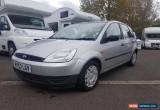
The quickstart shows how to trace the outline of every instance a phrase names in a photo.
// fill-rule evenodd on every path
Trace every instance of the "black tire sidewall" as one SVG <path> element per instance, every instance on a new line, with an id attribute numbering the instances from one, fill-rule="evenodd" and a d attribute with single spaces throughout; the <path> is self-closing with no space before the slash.
<path id="1" fill-rule="evenodd" d="M 135 65 L 137 61 L 137 53 L 135 51 L 132 55 L 131 60 L 130 58 L 129 65 L 131 66 L 135 66 Z M 133 55 L 136 54 L 136 59 L 135 63 L 132 62 L 133 58 Z"/>
<path id="2" fill-rule="evenodd" d="M 14 43 L 9 43 L 8 45 L 8 49 L 9 55 L 11 58 L 13 54 L 10 53 L 10 48 L 13 48 L 15 53 L 16 49 L 16 48 Z"/>
<path id="3" fill-rule="evenodd" d="M 85 65 L 81 71 L 81 72 L 78 79 L 77 86 L 79 89 L 86 91 L 93 90 L 91 89 L 95 88 L 96 84 L 97 85 L 99 77 L 100 69 L 100 65 L 94 61 L 91 61 L 89 62 Z M 87 69 L 92 65 L 93 65 L 97 67 L 98 71 L 98 77 L 96 83 L 93 87 L 87 87 L 85 81 L 85 76 L 87 72 L 86 73 Z"/>

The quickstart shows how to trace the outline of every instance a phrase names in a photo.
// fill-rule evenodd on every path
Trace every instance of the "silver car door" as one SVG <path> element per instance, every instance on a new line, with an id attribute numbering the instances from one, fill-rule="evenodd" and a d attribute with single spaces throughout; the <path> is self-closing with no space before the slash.
<path id="1" fill-rule="evenodd" d="M 123 41 L 121 45 L 121 50 L 120 48 L 121 52 L 121 53 L 125 54 L 121 57 L 121 62 L 126 62 L 131 58 L 133 43 L 133 39 L 131 37 L 131 33 L 127 25 L 123 24 L 121 24 L 121 29 L 123 36 L 123 40 L 121 41 Z"/>
<path id="2" fill-rule="evenodd" d="M 107 69 L 109 69 L 119 64 L 120 63 L 120 59 L 119 56 L 121 55 L 120 50 L 121 41 L 120 40 L 121 36 L 121 32 L 119 26 L 120 25 L 116 23 L 112 23 L 107 29 L 101 41 L 101 51 L 102 51 L 101 53 L 103 54 L 104 62 L 104 67 L 105 71 Z M 107 38 L 112 37 L 109 39 Z"/>

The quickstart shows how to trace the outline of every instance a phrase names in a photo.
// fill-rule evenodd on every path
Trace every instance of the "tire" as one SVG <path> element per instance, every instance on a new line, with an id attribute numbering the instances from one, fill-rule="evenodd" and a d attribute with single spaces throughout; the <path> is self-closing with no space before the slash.
<path id="1" fill-rule="evenodd" d="M 13 57 L 11 56 L 15 53 L 16 49 L 16 45 L 15 47 L 14 43 L 9 43 L 8 46 L 9 57 Z"/>
<path id="2" fill-rule="evenodd" d="M 0 51 L 0 55 L 4 55 L 6 53 L 4 51 Z"/>
<path id="3" fill-rule="evenodd" d="M 85 65 L 81 71 L 81 73 L 80 73 L 77 85 L 77 89 L 78 88 L 84 91 L 88 91 L 91 90 L 97 85 L 100 71 L 100 66 L 97 62 L 93 61 L 88 62 L 86 65 Z M 91 81 L 91 83 L 88 82 Z"/>
<path id="4" fill-rule="evenodd" d="M 137 52 L 134 52 L 132 55 L 132 56 L 129 62 L 128 63 L 129 66 L 135 66 L 136 65 L 137 57 Z"/>

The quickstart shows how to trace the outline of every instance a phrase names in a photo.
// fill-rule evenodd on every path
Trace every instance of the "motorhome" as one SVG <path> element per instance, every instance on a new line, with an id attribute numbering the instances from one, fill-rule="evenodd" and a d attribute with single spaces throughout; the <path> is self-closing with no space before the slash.
<path id="1" fill-rule="evenodd" d="M 144 46 L 145 48 L 160 49 L 160 27 L 147 27 L 149 28 L 145 28 L 143 32 L 143 36 Z"/>
<path id="2" fill-rule="evenodd" d="M 67 26 L 71 25 L 72 24 L 83 22 L 95 21 L 99 21 L 101 20 L 100 17 L 97 16 L 92 14 L 88 13 L 73 9 L 65 7 L 63 8 L 61 8 L 54 11 L 50 17 L 48 17 L 45 19 L 46 21 L 53 30 L 55 32 L 60 30 Z"/>
<path id="3" fill-rule="evenodd" d="M 10 55 L 14 55 L 12 54 L 18 49 L 25 47 L 25 46 L 38 40 L 44 39 L 48 38 L 53 35 L 53 31 L 52 30 L 48 28 L 47 23 L 45 23 L 44 18 L 51 15 L 52 13 L 52 8 L 50 8 L 48 4 L 37 2 L 30 0 L 0 0 L 0 52 L 9 52 Z"/>

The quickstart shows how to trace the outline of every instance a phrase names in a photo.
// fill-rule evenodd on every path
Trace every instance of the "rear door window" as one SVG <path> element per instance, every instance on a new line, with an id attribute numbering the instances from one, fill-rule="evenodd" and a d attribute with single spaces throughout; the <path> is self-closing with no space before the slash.
<path id="1" fill-rule="evenodd" d="M 124 38 L 133 38 L 134 37 L 133 32 L 130 31 L 128 27 L 128 26 L 121 24 L 122 33 Z"/>

